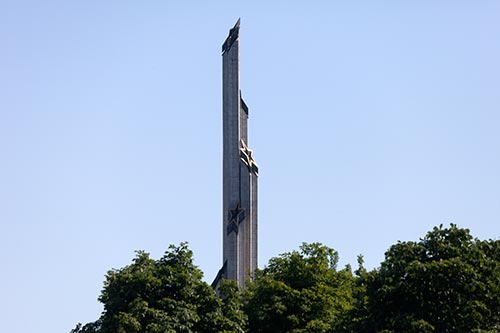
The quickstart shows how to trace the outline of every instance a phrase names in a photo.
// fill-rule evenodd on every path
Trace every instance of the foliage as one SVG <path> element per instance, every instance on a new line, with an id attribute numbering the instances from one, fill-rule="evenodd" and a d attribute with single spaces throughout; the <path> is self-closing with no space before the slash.
<path id="1" fill-rule="evenodd" d="M 267 267 L 256 272 L 254 282 L 249 283 L 245 296 L 245 307 L 249 320 L 250 332 L 291 332 L 295 333 L 310 332 L 330 332 L 341 325 L 343 317 L 352 306 L 353 299 L 351 293 L 353 278 L 349 268 L 339 271 L 335 270 L 338 259 L 337 253 L 332 249 L 317 243 L 311 244 L 304 243 L 299 250 L 283 254 L 278 257 L 271 259 Z"/>
<path id="2" fill-rule="evenodd" d="M 151 333 L 232 332 L 345 333 L 500 333 L 500 240 L 481 241 L 472 237 L 468 229 L 462 229 L 452 224 L 449 228 L 435 228 L 419 241 L 400 242 L 390 247 L 380 268 L 368 271 L 364 268 L 362 256 L 358 258 L 359 266 L 352 275 L 350 267 L 337 271 L 338 254 L 332 249 L 318 243 L 304 244 L 297 250 L 272 258 L 264 269 L 255 271 L 254 281 L 248 281 L 246 290 L 241 291 L 234 281 L 223 281 L 218 288 L 219 296 L 202 279 L 202 272 L 193 264 L 192 253 L 185 243 L 170 247 L 160 260 L 152 260 L 146 252 L 138 252 L 132 263 L 124 268 L 111 270 L 107 273 L 103 290 L 99 298 L 104 305 L 104 311 L 97 321 L 84 325 L 78 324 L 70 333 Z"/>
<path id="3" fill-rule="evenodd" d="M 77 326 L 71 333 L 135 333 L 214 332 L 243 332 L 245 321 L 241 311 L 237 304 L 232 304 L 238 302 L 238 291 L 234 286 L 228 285 L 224 287 L 225 301 L 220 299 L 209 285 L 202 281 L 202 272 L 193 264 L 192 253 L 187 247 L 187 243 L 182 243 L 179 247 L 171 246 L 160 260 L 152 260 L 146 252 L 138 252 L 132 264 L 118 270 L 111 270 L 107 273 L 103 291 L 98 300 L 104 304 L 104 311 L 98 321 L 82 326 Z"/>
<path id="4" fill-rule="evenodd" d="M 386 253 L 385 259 L 379 270 L 361 272 L 357 285 L 365 291 L 357 295 L 357 307 L 353 321 L 356 332 L 438 332 L 442 333 L 455 332 L 470 332 L 481 330 L 491 330 L 500 320 L 500 241 L 481 241 L 473 238 L 468 229 L 461 229 L 452 224 L 449 228 L 436 227 L 418 242 L 399 242 L 391 247 Z"/>
<path id="5" fill-rule="evenodd" d="M 222 303 L 223 320 L 224 322 L 222 326 L 225 328 L 225 332 L 242 333 L 247 331 L 247 325 L 248 319 L 246 313 L 244 312 L 243 305 L 242 294 L 240 289 L 235 281 L 227 280 L 223 280 L 218 288 Z"/>

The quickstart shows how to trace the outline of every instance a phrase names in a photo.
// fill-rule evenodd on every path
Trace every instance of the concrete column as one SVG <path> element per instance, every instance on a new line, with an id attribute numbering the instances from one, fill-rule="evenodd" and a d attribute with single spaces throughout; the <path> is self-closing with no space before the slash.
<path id="1" fill-rule="evenodd" d="M 241 97 L 239 75 L 239 19 L 234 28 L 230 30 L 229 35 L 223 45 L 223 176 L 223 269 L 219 272 L 218 277 L 234 280 L 243 286 L 246 279 L 251 277 L 257 265 L 257 167 L 250 151 L 247 147 L 248 143 L 247 123 L 248 115 L 248 109 Z M 216 278 L 214 285 L 218 283 Z"/>

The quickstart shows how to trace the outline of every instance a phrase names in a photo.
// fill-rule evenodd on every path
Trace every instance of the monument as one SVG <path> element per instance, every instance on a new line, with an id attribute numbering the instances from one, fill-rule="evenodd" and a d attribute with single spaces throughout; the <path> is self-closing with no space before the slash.
<path id="1" fill-rule="evenodd" d="M 223 82 L 223 228 L 223 266 L 219 271 L 212 285 L 216 289 L 221 279 L 236 280 L 239 286 L 244 286 L 246 279 L 250 278 L 257 267 L 257 201 L 258 179 L 258 167 L 248 146 L 248 136 L 247 125 L 249 110 L 242 98 L 240 89 L 239 66 L 239 37 L 240 19 L 230 31 L 228 36 L 222 46 Z"/>

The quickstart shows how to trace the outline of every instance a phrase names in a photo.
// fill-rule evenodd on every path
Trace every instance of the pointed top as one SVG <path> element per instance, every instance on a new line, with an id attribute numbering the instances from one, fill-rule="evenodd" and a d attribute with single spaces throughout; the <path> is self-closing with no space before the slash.
<path id="1" fill-rule="evenodd" d="M 241 20 L 241 17 L 239 18 L 238 19 L 233 28 L 233 29 L 238 28 L 239 28 Z"/>
<path id="2" fill-rule="evenodd" d="M 238 39 L 239 35 L 239 31 L 241 18 L 238 18 L 237 22 L 236 23 L 232 29 L 230 29 L 229 34 L 222 46 L 222 53 L 223 55 L 229 50 L 236 39 Z"/>

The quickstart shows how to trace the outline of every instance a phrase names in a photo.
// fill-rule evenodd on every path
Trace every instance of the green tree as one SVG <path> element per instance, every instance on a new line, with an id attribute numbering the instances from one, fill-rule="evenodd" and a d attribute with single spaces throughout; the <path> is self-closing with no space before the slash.
<path id="1" fill-rule="evenodd" d="M 238 303 L 239 299 L 238 291 L 235 286 L 228 285 L 223 288 L 225 299 L 218 298 L 214 291 L 209 285 L 202 281 L 202 272 L 193 264 L 192 253 L 187 247 L 187 243 L 182 243 L 179 247 L 171 246 L 162 258 L 158 260 L 152 260 L 146 252 L 138 252 L 132 264 L 121 269 L 111 270 L 107 273 L 102 293 L 98 300 L 104 304 L 104 310 L 101 316 L 96 322 L 85 325 L 78 325 L 71 333 L 160 333 L 229 332 L 243 332 L 245 325 L 245 318 Z M 231 315 L 226 318 L 225 314 Z"/>
<path id="2" fill-rule="evenodd" d="M 231 280 L 222 280 L 222 281 L 218 288 L 222 302 L 223 322 L 222 326 L 226 330 L 223 332 L 241 333 L 246 332 L 248 320 L 246 313 L 244 312 L 243 305 L 242 293 L 236 282 Z"/>
<path id="3" fill-rule="evenodd" d="M 500 241 L 481 241 L 473 238 L 468 229 L 462 229 L 453 224 L 448 228 L 436 227 L 418 242 L 398 242 L 387 251 L 380 269 L 369 272 L 360 272 L 358 285 L 363 291 L 357 295 L 356 315 L 353 321 L 356 332 L 424 332 L 457 333 L 492 330 L 500 321 Z"/>
<path id="4" fill-rule="evenodd" d="M 245 293 L 245 307 L 249 322 L 249 331 L 253 333 L 262 332 L 291 332 L 295 333 L 330 332 L 335 329 L 341 328 L 345 315 L 352 306 L 353 302 L 352 293 L 353 276 L 349 268 L 337 271 L 338 254 L 332 249 L 317 243 L 311 244 L 304 243 L 299 250 L 283 254 L 278 257 L 271 259 L 267 267 L 256 272 L 254 281 L 248 283 L 248 288 Z"/>

